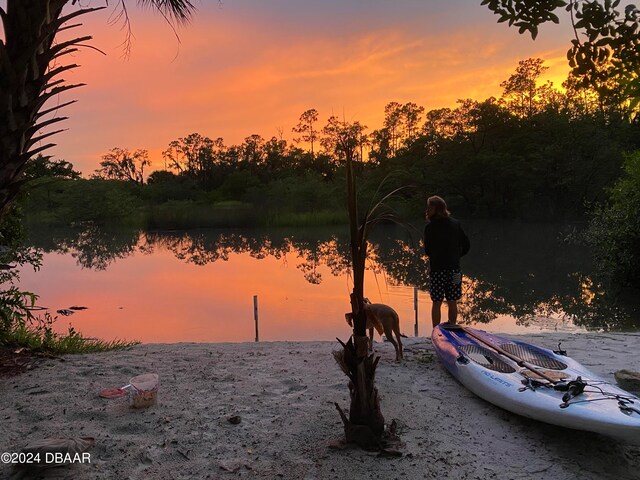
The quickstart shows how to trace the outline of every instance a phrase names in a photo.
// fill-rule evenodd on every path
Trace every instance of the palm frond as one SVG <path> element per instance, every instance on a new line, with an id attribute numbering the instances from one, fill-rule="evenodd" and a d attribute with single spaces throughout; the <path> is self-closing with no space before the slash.
<path id="1" fill-rule="evenodd" d="M 389 200 L 396 198 L 400 192 L 415 187 L 408 185 L 402 186 L 394 189 L 383 196 L 383 197 L 376 201 L 376 199 L 391 176 L 391 174 L 387 174 L 379 184 L 372 198 L 361 225 L 361 238 L 360 240 L 362 244 L 366 243 L 370 229 L 377 224 L 386 221 L 391 222 L 405 227 L 409 226 L 406 222 L 402 221 L 396 211 L 388 204 Z"/>
<path id="2" fill-rule="evenodd" d="M 189 21 L 195 11 L 195 6 L 188 0 L 138 0 L 138 4 L 143 7 L 150 7 L 156 10 L 167 19 L 175 21 L 177 23 L 185 23 Z"/>

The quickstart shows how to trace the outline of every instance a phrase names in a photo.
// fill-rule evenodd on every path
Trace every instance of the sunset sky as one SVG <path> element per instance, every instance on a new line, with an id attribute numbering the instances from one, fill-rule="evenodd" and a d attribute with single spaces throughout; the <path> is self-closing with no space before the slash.
<path id="1" fill-rule="evenodd" d="M 196 17 L 190 25 L 178 30 L 180 41 L 160 16 L 128 2 L 134 38 L 130 57 L 123 60 L 121 44 L 126 36 L 120 25 L 108 25 L 114 14 L 114 1 L 104 10 L 84 17 L 84 26 L 74 32 L 95 36 L 91 44 L 108 54 L 104 55 L 87 48 L 70 60 L 82 66 L 64 77 L 68 81 L 88 83 L 59 99 L 60 103 L 74 97 L 80 101 L 64 110 L 67 132 L 57 136 L 56 158 L 69 161 L 87 177 L 97 167 L 101 156 L 114 147 L 150 150 L 153 170 L 163 168 L 161 153 L 172 140 L 195 132 L 214 138 L 223 137 L 227 145 L 239 143 L 254 132 L 268 139 L 282 132 L 288 140 L 301 112 L 313 107 L 319 111 L 321 126 L 332 113 L 348 120 L 359 120 L 371 129 L 380 128 L 386 102 L 414 102 L 428 109 L 454 106 L 457 98 L 483 99 L 502 93 L 499 84 L 514 72 L 519 60 L 539 56 L 550 69 L 545 77 L 559 85 L 568 72 L 565 55 L 572 33 L 567 25 L 543 27 L 537 41 L 495 22 L 497 18 L 478 1 L 460 0 L 223 0 L 200 0 Z M 102 5 L 101 0 L 92 0 L 90 6 Z"/>

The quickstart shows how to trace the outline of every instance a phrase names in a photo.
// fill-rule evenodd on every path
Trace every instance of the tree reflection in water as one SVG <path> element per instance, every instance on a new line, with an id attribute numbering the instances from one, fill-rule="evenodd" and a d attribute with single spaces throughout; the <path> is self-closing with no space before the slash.
<path id="1" fill-rule="evenodd" d="M 512 316 L 519 325 L 549 327 L 570 325 L 599 330 L 640 330 L 640 310 L 636 292 L 616 291 L 606 288 L 590 275 L 587 251 L 560 242 L 556 225 L 534 225 L 480 221 L 465 223 L 472 241 L 472 251 L 463 261 L 464 283 L 464 296 L 460 306 L 461 316 L 467 321 L 488 324 L 500 316 Z M 199 266 L 219 261 L 228 261 L 238 254 L 247 254 L 256 259 L 271 257 L 287 262 L 296 261 L 295 266 L 309 283 L 320 284 L 323 280 L 319 267 L 327 268 L 333 276 L 349 276 L 349 244 L 346 229 L 326 228 L 256 231 L 205 230 L 153 232 L 122 228 L 114 229 L 85 224 L 69 228 L 30 228 L 30 237 L 33 245 L 45 251 L 72 255 L 83 268 L 103 270 L 113 263 L 135 253 L 150 255 L 159 250 L 170 251 L 177 259 Z M 428 267 L 419 233 L 391 227 L 382 229 L 371 239 L 368 269 L 374 271 L 380 282 L 389 285 L 401 285 L 428 290 Z"/>
<path id="2" fill-rule="evenodd" d="M 138 230 L 120 227 L 106 227 L 89 222 L 70 226 L 34 225 L 27 225 L 29 239 L 33 246 L 46 253 L 53 252 L 71 255 L 82 268 L 97 270 L 105 270 L 114 262 L 119 259 L 123 259 L 141 250 L 140 241 L 140 234 Z"/>

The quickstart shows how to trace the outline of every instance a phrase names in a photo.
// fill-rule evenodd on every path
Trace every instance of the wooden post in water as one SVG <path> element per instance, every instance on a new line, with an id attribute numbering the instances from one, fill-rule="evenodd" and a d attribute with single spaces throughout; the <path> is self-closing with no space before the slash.
<path id="1" fill-rule="evenodd" d="M 258 316 L 258 296 L 254 295 L 253 299 L 254 309 L 255 330 L 255 342 L 259 342 L 259 337 Z"/>
<path id="2" fill-rule="evenodd" d="M 418 335 L 418 321 L 419 317 L 418 312 L 418 288 L 414 286 L 414 303 L 415 321 L 414 332 L 416 338 Z"/>

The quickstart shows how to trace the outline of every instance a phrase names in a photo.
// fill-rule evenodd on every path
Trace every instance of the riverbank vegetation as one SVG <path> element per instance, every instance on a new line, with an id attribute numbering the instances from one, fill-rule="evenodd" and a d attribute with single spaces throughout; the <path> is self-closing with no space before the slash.
<path id="1" fill-rule="evenodd" d="M 588 229 L 585 236 L 595 255 L 596 264 L 600 266 L 600 271 L 605 272 L 615 285 L 640 285 L 640 152 L 636 151 L 626 157 L 623 167 L 623 174 L 608 191 L 608 202 L 598 206 L 594 209 Z"/>
<path id="2" fill-rule="evenodd" d="M 548 221 L 581 220 L 593 222 L 587 240 L 601 252 L 605 272 L 613 265 L 631 265 L 630 269 L 616 269 L 616 280 L 636 282 L 638 269 L 628 258 L 639 234 L 637 222 L 623 220 L 635 208 L 629 193 L 639 181 L 632 175 L 632 154 L 640 148 L 640 127 L 628 102 L 614 89 L 587 89 L 569 76 L 562 89 L 541 80 L 546 69 L 541 59 L 521 60 L 514 73 L 501 84 L 503 92 L 500 98 L 460 100 L 455 108 L 426 109 L 414 103 L 389 102 L 385 107 L 383 124 L 374 130 L 354 119 L 344 120 L 331 115 L 323 126 L 315 108 L 303 112 L 292 130 L 297 137 L 291 144 L 281 135 L 268 139 L 253 133 L 238 145 L 227 145 L 222 138 L 193 133 L 170 142 L 163 154 L 162 165 L 151 164 L 146 151 L 117 147 L 107 152 L 91 178 L 83 178 L 66 162 L 35 158 L 27 171 L 34 181 L 22 204 L 28 220 L 68 224 L 86 222 L 132 225 L 152 229 L 339 224 L 346 223 L 344 164 L 335 155 L 336 134 L 349 127 L 356 141 L 354 160 L 361 200 L 367 203 L 385 177 L 388 189 L 411 185 L 391 206 L 403 219 L 423 218 L 424 198 L 432 193 L 444 196 L 457 216 Z M 616 253 L 607 246 L 615 240 Z"/>
<path id="3" fill-rule="evenodd" d="M 0 252 L 0 313 L 0 350 L 19 351 L 19 352 L 56 354 L 73 353 L 90 353 L 125 348 L 138 343 L 119 340 L 108 341 L 85 338 L 70 325 L 66 333 L 56 333 L 53 327 L 58 318 L 36 306 L 38 297 L 35 293 L 24 291 L 18 288 L 18 267 L 39 269 L 41 262 L 41 249 L 26 245 L 24 229 L 17 212 L 0 221 L 0 238 L 2 245 Z"/>
<path id="4" fill-rule="evenodd" d="M 95 338 L 85 338 L 70 325 L 66 333 L 58 333 L 54 331 L 53 326 L 57 319 L 46 312 L 43 316 L 33 316 L 26 322 L 20 322 L 12 328 L 2 337 L 0 345 L 8 346 L 12 345 L 19 348 L 26 349 L 33 353 L 68 354 L 95 353 L 123 349 L 141 343 L 137 341 L 112 340 L 108 341 Z"/>

